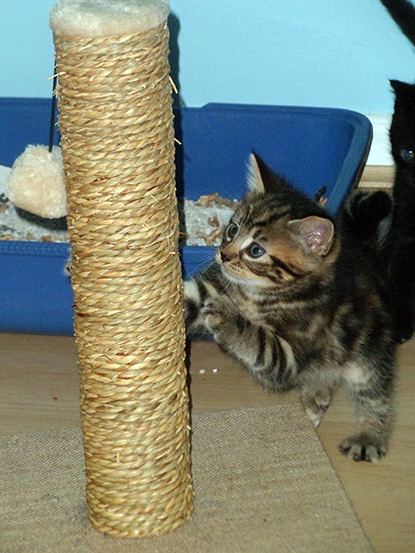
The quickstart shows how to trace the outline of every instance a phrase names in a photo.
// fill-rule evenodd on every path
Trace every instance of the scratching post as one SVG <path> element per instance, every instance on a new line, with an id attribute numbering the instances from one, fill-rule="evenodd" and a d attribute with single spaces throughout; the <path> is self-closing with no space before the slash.
<path id="1" fill-rule="evenodd" d="M 68 222 L 72 251 L 71 277 L 74 294 L 75 331 L 81 382 L 81 412 L 87 483 L 86 493 L 89 517 L 94 526 L 105 533 L 131 537 L 157 535 L 173 529 L 190 517 L 192 498 L 189 451 L 189 420 L 184 355 L 185 334 L 183 317 L 181 267 L 177 251 L 178 221 L 175 193 L 174 143 L 168 58 L 167 0 L 61 0 L 53 9 L 51 15 L 58 74 L 59 122 L 68 204 Z"/>

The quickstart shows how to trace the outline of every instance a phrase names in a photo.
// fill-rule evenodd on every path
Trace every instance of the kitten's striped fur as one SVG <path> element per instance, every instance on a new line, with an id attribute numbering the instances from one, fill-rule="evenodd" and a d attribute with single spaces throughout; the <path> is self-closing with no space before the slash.
<path id="1" fill-rule="evenodd" d="M 389 311 L 384 297 L 382 277 L 375 267 L 375 233 L 377 224 L 390 207 L 388 198 L 381 193 L 370 196 L 360 195 L 351 201 L 341 220 L 336 222 L 318 205 L 300 194 L 269 170 L 261 159 L 252 155 L 249 181 L 252 190 L 237 208 L 224 234 L 222 245 L 217 249 L 215 262 L 185 284 L 185 303 L 188 332 L 207 331 L 224 350 L 242 362 L 259 382 L 272 391 L 300 387 L 304 406 L 314 424 L 318 425 L 337 387 L 342 384 L 346 385 L 355 401 L 361 427 L 358 434 L 343 441 L 339 450 L 355 460 L 375 461 L 385 455 L 393 419 L 392 397 L 395 348 L 391 333 Z"/>

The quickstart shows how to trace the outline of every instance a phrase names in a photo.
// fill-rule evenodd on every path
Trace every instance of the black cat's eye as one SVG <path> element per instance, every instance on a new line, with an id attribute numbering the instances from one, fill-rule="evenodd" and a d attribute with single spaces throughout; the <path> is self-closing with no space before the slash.
<path id="1" fill-rule="evenodd" d="M 226 239 L 231 240 L 237 235 L 239 230 L 239 226 L 234 222 L 231 222 L 228 226 L 225 232 L 225 235 Z"/>
<path id="2" fill-rule="evenodd" d="M 400 153 L 403 160 L 408 163 L 413 163 L 415 160 L 415 152 L 412 150 L 406 148 L 402 148 Z"/>
<path id="3" fill-rule="evenodd" d="M 246 251 L 250 257 L 254 258 L 258 258 L 264 255 L 265 254 L 265 250 L 258 244 L 254 242 L 249 245 Z"/>

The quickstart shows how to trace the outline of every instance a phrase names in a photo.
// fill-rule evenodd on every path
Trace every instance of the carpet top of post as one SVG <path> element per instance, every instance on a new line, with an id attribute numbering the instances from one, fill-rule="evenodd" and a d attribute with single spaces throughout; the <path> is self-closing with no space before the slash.
<path id="1" fill-rule="evenodd" d="M 59 35 L 70 36 L 99 37 L 143 32 L 157 27 L 166 20 L 169 12 L 169 0 L 60 0 L 53 8 L 50 15 L 50 24 L 55 34 Z"/>

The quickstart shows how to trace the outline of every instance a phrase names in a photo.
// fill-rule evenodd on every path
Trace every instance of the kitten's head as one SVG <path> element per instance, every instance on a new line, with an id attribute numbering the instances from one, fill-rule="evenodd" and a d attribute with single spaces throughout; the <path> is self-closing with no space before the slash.
<path id="1" fill-rule="evenodd" d="M 395 99 L 394 112 L 390 132 L 390 136 L 392 148 L 392 153 L 396 163 L 400 167 L 405 169 L 413 174 L 415 171 L 415 84 L 410 84 L 394 80 L 390 81 L 395 94 Z"/>
<path id="2" fill-rule="evenodd" d="M 224 232 L 223 241 L 216 254 L 217 261 L 222 264 L 224 274 L 232 281 L 267 289 L 280 289 L 311 274 L 322 274 L 333 264 L 338 254 L 338 241 L 336 237 L 333 221 L 321 207 L 292 188 L 288 183 L 271 171 L 259 157 L 252 153 L 250 160 L 248 183 L 251 191 L 239 205 Z"/>

